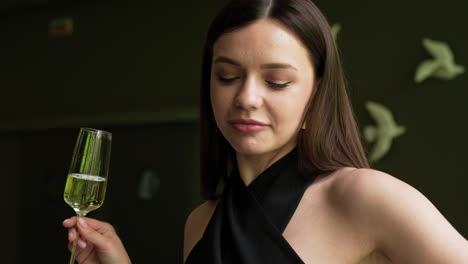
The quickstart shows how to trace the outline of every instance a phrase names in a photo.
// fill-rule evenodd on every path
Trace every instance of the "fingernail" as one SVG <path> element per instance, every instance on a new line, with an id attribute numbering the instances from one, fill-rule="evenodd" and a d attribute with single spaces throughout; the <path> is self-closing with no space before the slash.
<path id="1" fill-rule="evenodd" d="M 81 227 L 82 226 L 83 228 L 87 228 L 88 226 L 86 222 L 83 218 L 80 217 L 78 220 L 78 221 Z"/>
<path id="2" fill-rule="evenodd" d="M 79 247 L 84 248 L 82 249 L 86 248 L 87 245 L 86 242 L 82 241 L 84 240 L 78 239 L 77 243 Z"/>
<path id="3" fill-rule="evenodd" d="M 69 221 L 69 219 L 65 219 L 62 223 L 64 224 Z"/>

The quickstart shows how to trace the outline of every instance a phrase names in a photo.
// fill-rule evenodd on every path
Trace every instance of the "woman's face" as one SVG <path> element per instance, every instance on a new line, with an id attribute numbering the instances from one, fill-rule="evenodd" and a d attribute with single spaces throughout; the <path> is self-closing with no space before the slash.
<path id="1" fill-rule="evenodd" d="M 296 136 L 298 131 L 302 126 L 301 122 L 308 102 L 313 93 L 314 87 L 314 70 L 307 50 L 300 40 L 286 27 L 278 21 L 269 19 L 263 19 L 242 28 L 223 34 L 214 44 L 210 88 L 213 112 L 219 129 L 230 144 L 239 154 L 254 155 L 291 150 L 296 144 Z"/>

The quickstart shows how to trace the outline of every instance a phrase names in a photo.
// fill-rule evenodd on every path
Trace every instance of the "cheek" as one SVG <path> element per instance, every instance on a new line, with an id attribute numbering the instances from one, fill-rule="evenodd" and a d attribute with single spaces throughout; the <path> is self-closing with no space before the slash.
<path id="1" fill-rule="evenodd" d="M 290 94 L 287 96 L 278 97 L 274 103 L 276 106 L 272 110 L 280 123 L 281 124 L 280 129 L 286 132 L 294 131 L 302 126 L 301 122 L 304 114 L 305 114 L 307 104 L 311 95 L 311 89 L 300 89 L 295 92 Z"/>
<path id="2" fill-rule="evenodd" d="M 298 125 L 301 120 L 303 113 L 304 108 L 301 108 L 302 104 L 296 101 L 298 103 L 292 104 L 290 103 L 285 105 L 281 109 L 277 109 L 276 113 L 277 115 L 281 120 L 284 125 L 282 128 L 284 130 L 294 130 Z"/>
<path id="3" fill-rule="evenodd" d="M 312 98 L 310 97 L 312 97 L 314 93 L 314 88 L 315 90 L 313 79 L 310 79 L 304 84 L 303 89 L 300 90 L 300 93 L 298 97 L 299 98 L 297 106 L 298 110 L 301 114 L 305 114 L 306 109 L 307 105 Z"/>
<path id="4" fill-rule="evenodd" d="M 226 112 L 229 105 L 229 100 L 226 93 L 220 90 L 220 87 L 216 87 L 218 86 L 212 84 L 210 90 L 210 95 L 212 108 L 216 119 L 221 116 Z"/>

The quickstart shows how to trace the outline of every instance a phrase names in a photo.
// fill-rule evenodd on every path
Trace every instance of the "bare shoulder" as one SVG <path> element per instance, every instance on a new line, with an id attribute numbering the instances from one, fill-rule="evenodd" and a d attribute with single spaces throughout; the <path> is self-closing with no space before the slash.
<path id="1" fill-rule="evenodd" d="M 371 169 L 343 168 L 330 175 L 330 180 L 329 195 L 341 206 L 357 206 L 356 202 L 371 202 L 375 198 L 381 198 L 390 193 L 395 194 L 395 191 L 404 192 L 409 195 L 416 195 L 420 193 L 417 190 L 404 182 L 386 173 Z M 393 197 L 395 199 L 399 199 L 402 195 Z"/>
<path id="2" fill-rule="evenodd" d="M 366 217 L 393 217 L 410 216 L 401 214 L 415 213 L 432 214 L 439 215 L 440 213 L 432 203 L 419 191 L 410 185 L 389 174 L 379 171 L 371 169 L 362 169 L 346 168 L 333 173 L 330 185 L 329 194 L 336 201 L 336 205 L 341 207 L 357 217 L 362 216 L 364 211 Z"/>
<path id="3" fill-rule="evenodd" d="M 219 201 L 219 199 L 214 200 L 210 200 L 206 201 L 194 209 L 189 215 L 186 220 L 184 234 L 184 262 L 192 249 L 201 238 L 204 232 Z"/>
<path id="4" fill-rule="evenodd" d="M 359 169 L 345 168 L 331 174 L 329 187 L 327 192 L 336 207 L 343 214 L 364 232 L 368 232 L 368 238 L 372 239 L 377 248 L 385 253 L 393 262 L 400 263 L 468 263 L 468 242 L 455 229 L 423 194 L 408 184 L 386 173 L 370 169 Z"/>

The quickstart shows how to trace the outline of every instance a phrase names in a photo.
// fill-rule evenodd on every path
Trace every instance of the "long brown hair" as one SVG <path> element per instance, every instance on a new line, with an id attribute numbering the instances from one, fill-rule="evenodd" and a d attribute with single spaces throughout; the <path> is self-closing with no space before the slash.
<path id="1" fill-rule="evenodd" d="M 317 170 L 322 173 L 328 173 L 347 166 L 361 168 L 369 167 L 361 142 L 355 119 L 349 99 L 338 50 L 332 35 L 329 24 L 319 9 L 309 0 L 231 0 L 216 16 L 208 31 L 204 51 L 202 65 L 202 84 L 200 98 L 200 170 L 202 198 L 207 199 L 213 199 L 219 196 L 219 188 L 230 172 L 235 161 L 235 152 L 217 128 L 212 108 L 210 96 L 210 80 L 213 45 L 222 34 L 255 22 L 260 19 L 268 18 L 280 21 L 296 34 L 307 48 L 311 57 L 317 79 L 319 82 L 314 95 L 309 102 L 304 118 L 305 128 L 299 132 L 297 146 L 301 167 L 307 171 Z"/>

